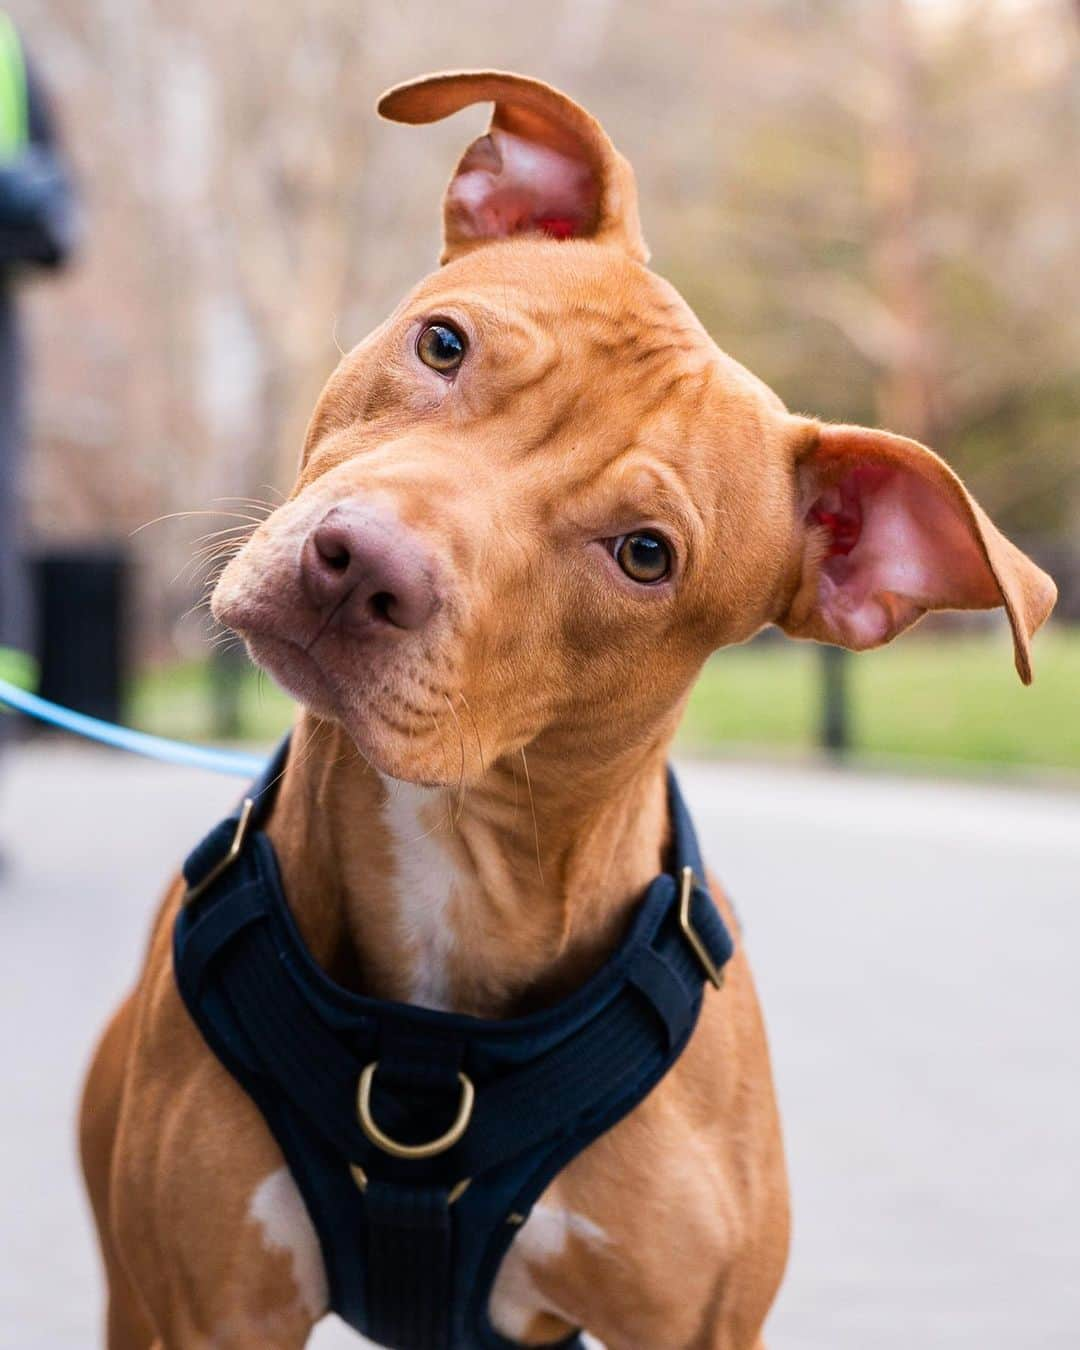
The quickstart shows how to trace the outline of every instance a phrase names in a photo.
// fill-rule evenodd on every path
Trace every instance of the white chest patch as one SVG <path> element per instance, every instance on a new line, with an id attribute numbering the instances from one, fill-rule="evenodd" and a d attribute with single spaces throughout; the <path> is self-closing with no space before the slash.
<path id="1" fill-rule="evenodd" d="M 384 818 L 393 840 L 397 891 L 396 902 L 401 932 L 414 961 L 409 1000 L 427 1008 L 449 1010 L 449 958 L 455 942 L 448 915 L 450 898 L 462 879 L 444 839 L 448 828 L 446 795 L 442 790 L 426 788 L 387 778 Z"/>
<path id="2" fill-rule="evenodd" d="M 291 1253 L 293 1273 L 300 1301 L 313 1321 L 324 1315 L 329 1308 L 327 1280 L 317 1236 L 301 1196 L 287 1167 L 283 1166 L 266 1177 L 255 1190 L 250 1201 L 248 1218 L 261 1228 L 264 1245 L 271 1251 L 286 1250 Z"/>
<path id="3" fill-rule="evenodd" d="M 510 1338 L 520 1338 L 526 1334 L 534 1318 L 542 1313 L 573 1319 L 540 1293 L 534 1278 L 534 1268 L 564 1253 L 572 1237 L 596 1248 L 608 1248 L 610 1240 L 602 1228 L 584 1216 L 564 1209 L 538 1204 L 534 1208 L 505 1255 L 492 1290 L 490 1305 L 491 1320 L 499 1332 Z M 603 1350 L 595 1340 L 586 1338 L 586 1344 Z"/>

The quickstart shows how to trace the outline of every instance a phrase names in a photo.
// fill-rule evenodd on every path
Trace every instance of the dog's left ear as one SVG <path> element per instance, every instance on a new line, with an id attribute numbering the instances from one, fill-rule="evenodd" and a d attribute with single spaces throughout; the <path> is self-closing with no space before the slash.
<path id="1" fill-rule="evenodd" d="M 790 634 L 861 650 L 885 643 L 932 610 L 1004 607 L 1012 629 L 1016 668 L 1024 684 L 1031 683 L 1030 639 L 1052 610 L 1057 594 L 1053 580 L 998 531 L 949 467 L 929 449 L 905 437 L 859 427 L 806 423 L 796 438 L 796 471 L 800 501 L 800 579 L 792 602 L 777 623 Z"/>
<path id="2" fill-rule="evenodd" d="M 444 200 L 444 263 L 491 240 L 534 231 L 555 238 L 584 238 L 617 246 L 643 263 L 649 256 L 640 228 L 635 180 L 629 163 L 619 154 L 598 122 L 575 102 L 543 82 L 509 73 L 478 71 L 430 75 L 392 88 L 379 99 L 378 112 L 387 119 L 412 124 L 438 121 L 476 102 L 494 102 L 494 114 L 487 134 L 473 142 L 458 165 Z"/>

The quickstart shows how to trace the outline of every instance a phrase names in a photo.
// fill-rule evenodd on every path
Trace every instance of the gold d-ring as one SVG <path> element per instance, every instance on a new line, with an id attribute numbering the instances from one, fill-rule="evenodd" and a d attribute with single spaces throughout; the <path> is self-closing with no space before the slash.
<path id="1" fill-rule="evenodd" d="M 456 1119 L 445 1133 L 430 1142 L 413 1145 L 399 1143 L 383 1132 L 373 1119 L 370 1100 L 373 1081 L 379 1061 L 375 1060 L 366 1066 L 360 1076 L 357 1094 L 357 1107 L 359 1122 L 364 1133 L 374 1145 L 391 1156 L 401 1159 L 416 1160 L 432 1158 L 452 1148 L 464 1135 L 470 1122 L 475 1100 L 475 1089 L 470 1079 L 462 1071 L 457 1074 L 461 1089 L 460 1103 Z"/>

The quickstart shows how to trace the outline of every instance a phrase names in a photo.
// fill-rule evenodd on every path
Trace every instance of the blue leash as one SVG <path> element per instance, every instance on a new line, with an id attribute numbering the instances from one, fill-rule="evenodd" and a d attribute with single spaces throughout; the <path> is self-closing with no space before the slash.
<path id="1" fill-rule="evenodd" d="M 74 711 L 25 691 L 0 677 L 0 701 L 22 713 L 90 740 L 177 766 L 197 768 L 249 780 L 259 775 L 265 767 L 266 756 L 196 745 L 160 737 L 117 725 Z"/>

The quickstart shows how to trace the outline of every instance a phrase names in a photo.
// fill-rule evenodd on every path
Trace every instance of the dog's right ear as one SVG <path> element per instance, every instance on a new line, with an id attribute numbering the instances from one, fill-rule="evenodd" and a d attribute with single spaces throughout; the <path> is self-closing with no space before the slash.
<path id="1" fill-rule="evenodd" d="M 487 134 L 472 143 L 458 165 L 444 200 L 444 263 L 492 240 L 532 231 L 558 239 L 581 238 L 614 245 L 644 263 L 649 254 L 641 233 L 634 176 L 629 164 L 616 150 L 598 122 L 574 101 L 541 81 L 503 72 L 481 71 L 432 75 L 399 85 L 382 95 L 377 111 L 387 119 L 412 124 L 435 122 L 477 102 L 494 102 L 494 114 Z"/>

